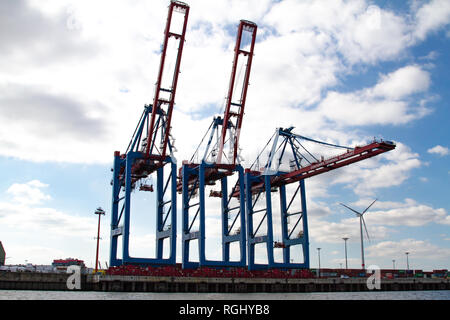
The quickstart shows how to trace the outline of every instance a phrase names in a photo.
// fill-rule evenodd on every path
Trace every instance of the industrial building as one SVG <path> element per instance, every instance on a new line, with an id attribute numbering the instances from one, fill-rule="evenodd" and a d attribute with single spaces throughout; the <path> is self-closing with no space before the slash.
<path id="1" fill-rule="evenodd" d="M 6 255 L 6 254 L 1 241 L 0 242 L 0 266 L 1 266 L 5 265 Z"/>

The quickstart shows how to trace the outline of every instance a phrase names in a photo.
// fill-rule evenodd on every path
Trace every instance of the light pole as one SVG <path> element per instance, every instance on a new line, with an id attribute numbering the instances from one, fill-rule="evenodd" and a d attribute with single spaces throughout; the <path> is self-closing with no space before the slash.
<path id="1" fill-rule="evenodd" d="M 318 252 L 318 259 L 319 265 L 318 272 L 318 276 L 320 279 L 320 268 L 321 270 L 320 261 L 320 252 L 321 248 L 317 248 Z"/>
<path id="2" fill-rule="evenodd" d="M 346 269 L 348 269 L 347 254 L 347 240 L 350 238 L 346 237 L 343 237 L 345 238 L 341 238 L 344 240 L 345 246 L 345 259 Z"/>
<path id="3" fill-rule="evenodd" d="M 395 271 L 395 259 L 392 260 L 393 264 L 393 268 Z"/>
<path id="4" fill-rule="evenodd" d="M 96 256 L 95 267 L 95 271 L 93 272 L 97 273 L 98 269 L 98 260 L 99 248 L 100 230 L 100 225 L 101 215 L 105 215 L 105 214 L 104 210 L 100 207 L 95 211 L 96 216 L 97 214 L 99 218 L 98 221 L 98 230 L 97 241 Z"/>
<path id="5" fill-rule="evenodd" d="M 409 252 L 405 252 L 406 256 L 407 264 L 407 274 L 408 276 L 409 266 Z"/>

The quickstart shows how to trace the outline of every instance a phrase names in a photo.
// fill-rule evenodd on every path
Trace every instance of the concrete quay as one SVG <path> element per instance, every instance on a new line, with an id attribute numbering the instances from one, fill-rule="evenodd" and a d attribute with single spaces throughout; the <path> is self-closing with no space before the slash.
<path id="1" fill-rule="evenodd" d="M 272 279 L 250 278 L 230 278 L 172 277 L 121 276 L 104 275 L 102 276 L 94 276 L 90 279 L 93 290 L 102 291 L 153 292 L 191 292 L 206 293 L 210 292 L 225 293 L 247 293 L 266 292 L 270 293 L 293 292 L 347 292 L 370 291 L 366 285 L 367 278 L 331 279 Z M 399 291 L 422 290 L 450 290 L 450 279 L 382 279 L 380 291 Z"/>
<path id="2" fill-rule="evenodd" d="M 211 292 L 224 293 L 243 293 L 270 292 L 274 293 L 289 292 L 349 292 L 370 291 L 366 284 L 367 278 L 352 278 L 344 279 L 336 278 L 314 279 L 231 278 L 175 277 L 163 276 L 159 277 L 151 276 L 98 275 L 82 275 L 80 281 L 82 291 L 127 292 L 182 292 L 207 293 Z M 66 283 L 70 274 L 57 273 L 7 272 L 0 272 L 0 290 L 69 290 Z M 396 279 L 381 279 L 381 291 L 445 290 L 450 290 L 450 279 L 438 278 L 433 279 L 423 278 L 398 278 Z"/>

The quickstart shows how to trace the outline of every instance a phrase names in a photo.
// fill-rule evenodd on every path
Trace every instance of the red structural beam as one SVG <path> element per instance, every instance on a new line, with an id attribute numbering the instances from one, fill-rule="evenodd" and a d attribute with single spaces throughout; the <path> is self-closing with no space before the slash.
<path id="1" fill-rule="evenodd" d="M 219 143 L 217 163 L 220 164 L 221 162 L 229 122 L 231 121 L 235 128 L 236 132 L 233 138 L 233 158 L 231 162 L 232 164 L 236 164 L 237 153 L 240 133 L 243 118 L 251 68 L 254 50 L 257 28 L 256 24 L 252 22 L 241 19 L 238 30 L 235 47 L 234 51 L 235 51 L 230 80 L 225 110 L 221 136 Z M 241 90 L 241 95 L 236 101 L 234 96 L 236 81 L 236 74 L 238 62 L 241 55 L 247 58 L 247 63 L 245 67 L 245 72 Z M 251 32 L 251 38 L 249 51 L 242 50 L 243 32 Z M 232 105 L 238 107 L 238 112 L 232 112 L 231 110 Z"/>
<path id="2" fill-rule="evenodd" d="M 145 154 L 148 158 L 150 154 L 150 147 L 155 144 L 154 138 L 156 138 L 155 131 L 159 129 L 155 127 L 155 122 L 156 116 L 161 109 L 160 105 L 167 104 L 167 109 L 165 112 L 167 117 L 165 126 L 166 128 L 164 135 L 163 145 L 160 151 L 159 159 L 162 160 L 165 158 L 168 141 L 170 133 L 172 113 L 175 97 L 182 54 L 189 12 L 189 6 L 183 2 L 175 1 L 170 2 L 168 16 L 165 30 L 163 46 L 162 50 L 159 70 L 153 104 L 152 112 L 149 125 L 149 129 L 147 139 L 147 144 Z M 173 37 L 179 41 L 176 63 L 174 68 L 171 88 L 162 88 L 161 85 L 164 69 L 168 42 L 170 37 Z M 173 13 L 174 11 L 178 11 L 184 13 L 184 20 L 181 34 L 176 34 L 170 31 Z M 170 92 L 170 97 L 168 100 L 164 99 L 160 99 L 160 95 L 161 91 Z"/>
<path id="3" fill-rule="evenodd" d="M 232 67 L 222 127 L 221 135 L 218 141 L 218 154 L 216 162 L 213 167 L 206 168 L 204 178 L 206 184 L 211 185 L 216 181 L 226 176 L 232 175 L 236 165 L 239 137 L 243 119 L 253 56 L 257 30 L 257 24 L 246 20 L 241 20 L 238 27 Z M 233 139 L 233 157 L 229 163 L 221 163 L 224 147 L 227 137 L 227 131 L 231 125 L 235 130 L 235 135 L 229 138 Z M 244 76 L 242 83 L 237 83 L 236 75 L 239 59 L 243 57 L 247 57 Z M 189 190 L 198 188 L 197 177 L 192 177 L 188 182 Z M 180 167 L 179 178 L 177 189 L 179 193 L 182 190 L 181 171 Z M 199 164 L 183 161 L 184 166 L 186 163 L 191 169 L 200 166 Z M 245 31 L 250 34 L 250 39 L 243 37 Z M 240 96 L 235 97 L 236 92 L 240 92 Z M 232 111 L 233 107 L 238 110 Z M 246 40 L 250 40 L 247 44 Z M 240 89 L 241 91 L 235 90 Z"/>
<path id="4" fill-rule="evenodd" d="M 204 177 L 206 185 L 214 185 L 216 181 L 226 176 L 229 176 L 233 174 L 233 170 L 235 166 L 230 164 L 217 164 L 213 167 L 207 168 L 205 170 L 205 177 Z M 189 190 L 193 188 L 198 189 L 198 184 L 197 177 L 191 177 L 188 182 Z M 181 169 L 180 167 L 177 186 L 177 191 L 182 192 Z M 199 164 L 192 163 L 187 165 L 191 168 L 199 167 Z"/>
<path id="5" fill-rule="evenodd" d="M 327 172 L 341 167 L 367 159 L 388 151 L 395 149 L 395 144 L 388 142 L 380 141 L 382 142 L 374 142 L 362 147 L 356 147 L 352 150 L 348 150 L 346 153 L 314 163 L 294 171 L 276 176 L 271 177 L 271 186 L 279 186 L 288 184 Z M 252 193 L 257 193 L 264 187 L 264 183 L 262 182 L 251 186 Z M 246 172 L 256 175 L 261 175 L 262 173 L 258 171 L 251 171 L 247 168 Z"/>

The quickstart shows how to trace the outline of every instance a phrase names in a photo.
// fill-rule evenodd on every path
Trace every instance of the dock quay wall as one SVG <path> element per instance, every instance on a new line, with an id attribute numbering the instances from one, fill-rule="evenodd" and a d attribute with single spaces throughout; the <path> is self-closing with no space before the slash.
<path id="1" fill-rule="evenodd" d="M 184 277 L 154 276 L 97 275 L 82 274 L 80 281 L 82 291 L 145 292 L 183 292 L 206 293 L 210 292 L 225 293 L 247 293 L 266 292 L 270 293 L 291 292 L 347 292 L 370 291 L 364 278 L 335 279 L 331 278 L 324 279 L 310 278 L 312 279 L 238 278 Z M 0 272 L 0 290 L 69 290 L 66 283 L 70 274 L 56 273 L 10 272 Z M 443 290 L 450 290 L 450 279 L 404 278 L 400 279 L 381 279 L 381 291 Z"/>
<path id="2" fill-rule="evenodd" d="M 70 274 L 64 273 L 52 273 L 30 272 L 10 272 L 0 271 L 0 290 L 68 290 L 67 284 L 67 280 Z M 81 288 L 89 287 L 87 279 L 89 275 L 81 274 L 80 279 Z"/>

